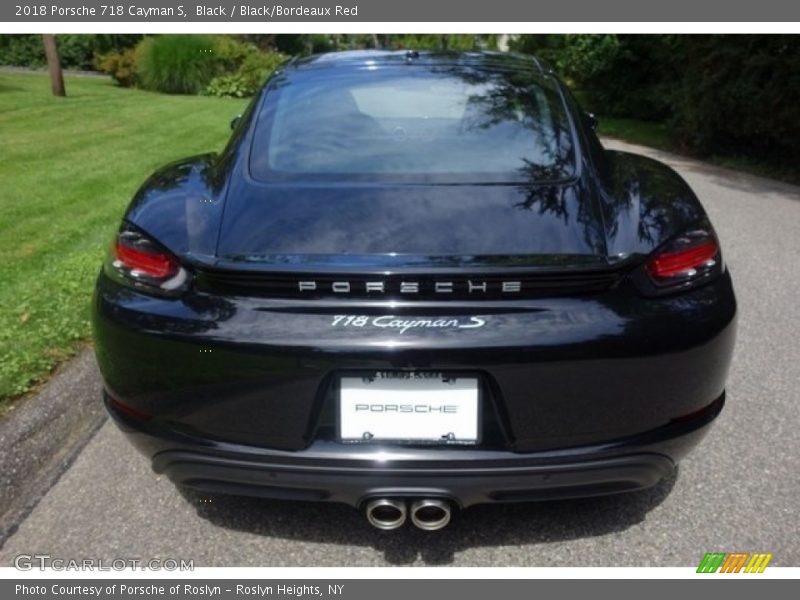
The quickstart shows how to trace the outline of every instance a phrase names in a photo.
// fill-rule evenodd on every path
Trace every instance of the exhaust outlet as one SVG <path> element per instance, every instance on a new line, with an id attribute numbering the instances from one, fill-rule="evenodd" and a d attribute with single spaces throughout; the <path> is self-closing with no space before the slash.
<path id="1" fill-rule="evenodd" d="M 427 531 L 434 531 L 442 529 L 449 524 L 451 517 L 451 509 L 449 503 L 445 501 L 436 499 L 421 499 L 412 503 L 410 512 L 412 523 L 420 529 Z"/>
<path id="2" fill-rule="evenodd" d="M 365 511 L 368 522 L 375 527 L 382 530 L 393 530 L 400 527 L 405 523 L 407 516 L 407 509 L 405 501 L 387 498 L 381 498 L 369 501 L 366 507 Z"/>

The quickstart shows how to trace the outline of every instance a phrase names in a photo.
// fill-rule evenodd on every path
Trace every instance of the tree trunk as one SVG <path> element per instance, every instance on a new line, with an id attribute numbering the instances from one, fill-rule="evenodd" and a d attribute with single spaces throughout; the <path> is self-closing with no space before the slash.
<path id="1" fill-rule="evenodd" d="M 54 35 L 50 34 L 43 34 L 43 40 L 51 81 L 51 87 L 53 95 L 62 97 L 66 95 L 60 59 Z"/>

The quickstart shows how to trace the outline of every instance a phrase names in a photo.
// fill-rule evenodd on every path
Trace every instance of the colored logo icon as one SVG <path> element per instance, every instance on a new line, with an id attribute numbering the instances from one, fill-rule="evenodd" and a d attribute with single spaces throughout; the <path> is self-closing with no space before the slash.
<path id="1" fill-rule="evenodd" d="M 773 554 L 769 553 L 706 553 L 703 559 L 697 569 L 696 573 L 763 573 L 773 556 Z"/>

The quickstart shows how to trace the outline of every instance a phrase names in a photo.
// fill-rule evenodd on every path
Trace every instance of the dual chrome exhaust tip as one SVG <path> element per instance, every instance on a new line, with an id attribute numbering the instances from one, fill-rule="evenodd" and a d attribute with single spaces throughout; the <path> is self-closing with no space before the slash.
<path id="1" fill-rule="evenodd" d="M 405 501 L 396 499 L 384 498 L 370 500 L 366 506 L 366 517 L 370 524 L 379 529 L 384 530 L 393 530 L 402 526 L 405 522 L 407 518 L 407 506 Z"/>
<path id="2" fill-rule="evenodd" d="M 414 525 L 421 530 L 430 531 L 440 530 L 449 524 L 451 517 L 451 506 L 447 501 L 433 498 L 413 500 L 409 505 L 404 499 L 390 498 L 379 498 L 368 501 L 365 511 L 368 522 L 375 527 L 382 530 L 393 530 L 402 526 L 409 517 Z"/>
<path id="3" fill-rule="evenodd" d="M 412 523 L 418 528 L 427 531 L 435 531 L 444 528 L 450 523 L 451 517 L 451 508 L 448 502 L 437 499 L 421 499 L 414 501 L 411 505 L 410 513 Z"/>

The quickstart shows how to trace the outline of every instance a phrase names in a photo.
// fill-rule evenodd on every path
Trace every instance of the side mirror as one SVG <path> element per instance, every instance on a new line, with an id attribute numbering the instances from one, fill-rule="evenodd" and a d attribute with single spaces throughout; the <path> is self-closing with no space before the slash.
<path id="1" fill-rule="evenodd" d="M 598 126 L 598 120 L 595 114 L 590 112 L 586 112 L 585 115 L 586 118 L 588 123 L 592 130 L 596 130 Z"/>
<path id="2" fill-rule="evenodd" d="M 237 126 L 241 119 L 242 115 L 237 115 L 231 120 L 230 125 L 231 130 L 234 130 Z"/>

